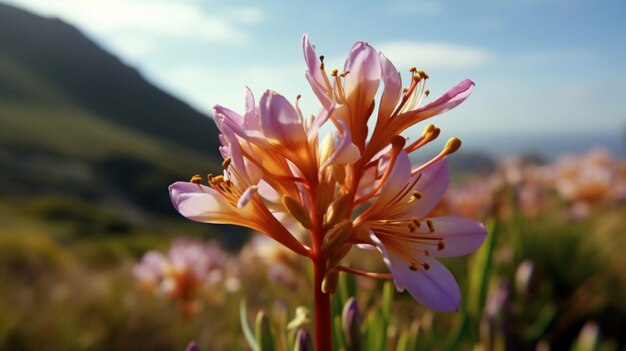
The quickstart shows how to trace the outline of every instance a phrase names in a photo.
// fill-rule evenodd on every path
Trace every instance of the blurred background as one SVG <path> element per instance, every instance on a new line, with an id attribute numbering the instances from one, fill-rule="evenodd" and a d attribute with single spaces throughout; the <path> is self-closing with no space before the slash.
<path id="1" fill-rule="evenodd" d="M 626 276 L 624 272 L 626 196 L 626 99 L 622 97 L 626 83 L 625 3 L 620 1 L 453 1 L 321 2 L 312 3 L 121 0 L 0 0 L 0 350 L 180 350 L 193 339 L 205 350 L 248 349 L 240 334 L 239 301 L 246 297 L 251 314 L 264 307 L 275 321 L 276 336 L 293 317 L 297 306 L 310 304 L 306 263 L 237 228 L 194 224 L 180 217 L 171 206 L 166 186 L 175 181 L 220 170 L 218 131 L 209 116 L 217 103 L 242 112 L 245 85 L 258 96 L 266 89 L 276 90 L 294 101 L 299 93 L 304 113 L 316 113 L 319 108 L 305 80 L 300 40 L 306 32 L 330 68 L 340 68 L 352 42 L 365 39 L 391 59 L 407 81 L 411 65 L 428 72 L 432 98 L 468 77 L 477 83 L 473 94 L 463 105 L 431 122 L 442 128 L 442 139 L 456 135 L 464 141 L 462 150 L 449 158 L 455 179 L 439 211 L 487 221 L 492 231 L 487 244 L 473 257 L 448 260 L 467 298 L 459 314 L 433 314 L 399 293 L 384 326 L 375 324 L 375 316 L 388 310 L 381 305 L 382 282 L 347 278 L 334 305 L 342 305 L 356 295 L 363 316 L 362 333 L 371 342 L 373 328 L 385 329 L 383 349 L 622 350 L 626 345 Z M 183 294 L 167 275 L 137 265 L 151 249 L 157 260 L 177 261 L 179 256 L 206 257 L 180 267 L 200 266 Z M 350 256 L 355 265 L 385 270 L 380 261 Z M 443 140 L 418 156 L 427 160 L 443 145 Z M 415 345 L 401 341 L 414 335 Z"/>

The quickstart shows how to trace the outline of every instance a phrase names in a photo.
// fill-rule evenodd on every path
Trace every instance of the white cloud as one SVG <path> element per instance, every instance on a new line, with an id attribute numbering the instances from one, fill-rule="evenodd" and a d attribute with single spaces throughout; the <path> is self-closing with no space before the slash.
<path id="1" fill-rule="evenodd" d="M 59 0 L 51 1 L 29 0 L 10 0 L 15 4 L 26 8 L 42 15 L 59 17 L 105 40 L 122 35 L 126 35 L 136 38 L 143 37 L 148 41 L 156 39 L 167 38 L 192 39 L 209 42 L 231 45 L 244 45 L 250 40 L 249 35 L 236 23 L 258 23 L 263 17 L 261 10 L 251 7 L 222 10 L 228 15 L 220 15 L 221 9 L 216 9 L 209 14 L 201 9 L 199 4 L 193 2 L 154 0 Z M 129 47 L 123 43 L 119 48 L 124 49 Z"/>
<path id="2" fill-rule="evenodd" d="M 491 61 L 493 57 L 491 53 L 482 49 L 445 43 L 431 42 L 394 41 L 376 45 L 375 47 L 391 60 L 398 69 L 414 66 L 427 69 L 434 68 L 463 68 L 483 65 Z"/>

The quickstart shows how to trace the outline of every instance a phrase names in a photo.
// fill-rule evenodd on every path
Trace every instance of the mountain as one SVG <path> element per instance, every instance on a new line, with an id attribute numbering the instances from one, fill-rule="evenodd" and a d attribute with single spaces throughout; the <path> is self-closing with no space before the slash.
<path id="1" fill-rule="evenodd" d="M 124 127 L 205 153 L 217 147 L 216 128 L 204 115 L 147 82 L 136 70 L 123 64 L 118 58 L 105 51 L 72 26 L 57 19 L 46 19 L 7 5 L 0 4 L 0 61 L 4 72 L 0 77 L 1 99 L 20 100 L 26 102 L 37 102 L 50 96 L 41 91 L 43 84 L 54 88 L 56 93 L 65 97 L 73 103 L 108 121 Z M 39 83 L 35 90 L 32 81 L 27 84 L 19 81 L 19 77 L 9 71 L 27 70 Z"/>
<path id="2" fill-rule="evenodd" d="M 74 27 L 60 20 L 46 18 L 0 3 L 0 200 L 31 203 L 36 199 L 56 199 L 54 207 L 69 201 L 77 206 L 71 205 L 73 216 L 81 217 L 81 207 L 90 206 L 116 213 L 127 219 L 176 214 L 169 201 L 167 186 L 173 181 L 185 179 L 196 173 L 205 174 L 219 169 L 218 131 L 211 119 L 145 80 L 140 73 L 100 47 Z"/>

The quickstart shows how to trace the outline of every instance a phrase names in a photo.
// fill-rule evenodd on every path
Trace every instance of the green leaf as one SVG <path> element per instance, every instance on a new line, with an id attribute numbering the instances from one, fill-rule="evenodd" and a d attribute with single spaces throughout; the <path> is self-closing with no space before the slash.
<path id="1" fill-rule="evenodd" d="M 259 351 L 257 345 L 255 337 L 249 324 L 247 309 L 245 299 L 242 299 L 240 305 L 240 321 L 244 336 L 248 344 L 253 351 Z"/>
<path id="2" fill-rule="evenodd" d="M 486 227 L 488 231 L 487 237 L 482 245 L 472 257 L 469 264 L 469 286 L 466 303 L 466 309 L 473 322 L 477 324 L 484 307 L 490 278 L 493 252 L 495 247 L 497 234 L 496 221 L 490 218 L 486 223 Z"/>
<path id="3" fill-rule="evenodd" d="M 264 311 L 260 311 L 257 315 L 256 320 L 256 324 L 255 328 L 256 334 L 256 340 L 258 351 L 275 351 L 275 347 L 270 324 L 269 319 Z"/>

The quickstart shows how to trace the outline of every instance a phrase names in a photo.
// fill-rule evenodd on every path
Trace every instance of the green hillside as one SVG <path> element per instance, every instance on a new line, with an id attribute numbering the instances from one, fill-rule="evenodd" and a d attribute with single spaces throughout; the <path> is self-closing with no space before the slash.
<path id="1" fill-rule="evenodd" d="M 170 203 L 167 187 L 173 181 L 187 179 L 193 174 L 216 171 L 219 166 L 217 129 L 211 119 L 146 81 L 137 71 L 102 49 L 72 26 L 59 20 L 40 17 L 8 5 L 0 4 L 0 170 L 0 202 L 27 209 L 34 203 L 45 203 L 32 213 L 36 215 L 57 217 L 60 208 L 63 217 L 75 222 L 86 216 L 99 217 L 101 210 L 128 222 L 155 222 L 149 218 L 178 218 Z"/>

